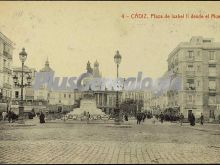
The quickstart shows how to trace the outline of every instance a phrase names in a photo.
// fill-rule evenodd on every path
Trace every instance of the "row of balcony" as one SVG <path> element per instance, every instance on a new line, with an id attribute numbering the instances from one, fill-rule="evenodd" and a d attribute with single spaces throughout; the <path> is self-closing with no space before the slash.
<path id="1" fill-rule="evenodd" d="M 196 89 L 196 87 L 185 87 L 185 90 L 195 91 Z M 216 89 L 209 88 L 208 91 L 211 92 L 216 92 L 218 90 Z"/>
<path id="2" fill-rule="evenodd" d="M 34 100 L 34 96 L 24 96 L 24 99 L 27 100 Z M 20 100 L 21 98 L 20 94 L 19 96 L 15 96 L 17 97 L 13 99 L 15 100 Z"/>
<path id="3" fill-rule="evenodd" d="M 3 51 L 3 54 L 6 58 L 11 59 L 12 59 L 12 55 L 6 51 Z"/>
<path id="4" fill-rule="evenodd" d="M 3 83 L 3 88 L 11 89 L 12 87 L 12 85 L 7 83 Z"/>
<path id="5" fill-rule="evenodd" d="M 3 72 L 10 74 L 12 74 L 12 70 L 4 66 L 3 67 Z"/>
<path id="6" fill-rule="evenodd" d="M 194 71 L 188 71 L 187 69 L 186 74 L 188 76 L 195 76 L 196 72 Z M 217 75 L 217 73 L 210 73 L 209 72 L 208 77 L 216 77 Z"/>
<path id="7" fill-rule="evenodd" d="M 195 58 L 194 56 L 190 58 L 189 57 L 184 59 L 186 60 L 184 61 L 194 62 L 196 60 L 204 60 L 201 58 Z M 218 62 L 214 59 L 210 60 L 208 60 L 208 63 L 211 64 L 215 64 Z M 177 63 L 179 62 L 174 62 Z"/>

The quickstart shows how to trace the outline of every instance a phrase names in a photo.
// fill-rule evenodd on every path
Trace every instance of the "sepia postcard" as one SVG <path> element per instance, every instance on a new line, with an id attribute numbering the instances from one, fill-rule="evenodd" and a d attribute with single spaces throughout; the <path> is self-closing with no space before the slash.
<path id="1" fill-rule="evenodd" d="M 0 1 L 0 164 L 195 164 L 220 164 L 220 2 L 215 1 L 89 1 Z"/>

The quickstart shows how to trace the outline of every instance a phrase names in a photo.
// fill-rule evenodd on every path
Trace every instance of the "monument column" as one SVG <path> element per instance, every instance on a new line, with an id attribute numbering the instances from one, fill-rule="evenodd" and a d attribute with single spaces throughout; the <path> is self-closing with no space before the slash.
<path id="1" fill-rule="evenodd" d="M 99 107 L 99 93 L 97 93 L 97 104 Z"/>
<path id="2" fill-rule="evenodd" d="M 105 105 L 104 102 L 104 93 L 102 93 L 102 105 L 104 106 Z"/>

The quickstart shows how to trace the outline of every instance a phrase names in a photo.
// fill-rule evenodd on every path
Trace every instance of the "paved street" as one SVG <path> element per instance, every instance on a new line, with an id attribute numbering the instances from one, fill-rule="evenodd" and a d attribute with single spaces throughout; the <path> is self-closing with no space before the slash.
<path id="1" fill-rule="evenodd" d="M 190 127 L 186 123 L 182 127 L 177 123 L 168 123 L 160 124 L 158 121 L 154 126 L 149 119 L 140 125 L 136 125 L 134 121 L 129 121 L 127 126 L 121 127 L 108 124 L 76 124 L 69 122 L 55 122 L 47 123 L 42 125 L 38 123 L 34 125 L 20 126 L 16 124 L 1 123 L 0 132 L 0 163 L 220 163 L 220 125 L 210 125 Z"/>

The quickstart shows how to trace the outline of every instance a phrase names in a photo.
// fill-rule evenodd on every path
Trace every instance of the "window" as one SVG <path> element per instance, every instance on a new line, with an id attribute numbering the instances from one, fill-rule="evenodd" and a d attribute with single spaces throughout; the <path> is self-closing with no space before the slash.
<path id="1" fill-rule="evenodd" d="M 209 96 L 209 104 L 216 104 L 216 97 L 214 96 Z"/>
<path id="2" fill-rule="evenodd" d="M 112 97 L 109 97 L 109 105 L 112 106 Z"/>
<path id="3" fill-rule="evenodd" d="M 175 65 L 178 65 L 178 58 L 176 58 L 175 61 Z"/>
<path id="4" fill-rule="evenodd" d="M 200 66 L 198 64 L 197 69 L 197 71 L 200 72 Z"/>
<path id="5" fill-rule="evenodd" d="M 211 118 L 214 118 L 215 116 L 214 110 L 213 109 L 211 110 L 210 111 L 209 117 Z"/>
<path id="6" fill-rule="evenodd" d="M 192 95 L 188 95 L 188 102 L 193 102 L 193 96 Z"/>
<path id="7" fill-rule="evenodd" d="M 64 98 L 66 98 L 66 94 L 64 94 Z"/>
<path id="8" fill-rule="evenodd" d="M 216 67 L 214 66 L 209 66 L 209 76 L 216 76 Z"/>
<path id="9" fill-rule="evenodd" d="M 116 104 L 116 97 L 113 97 L 113 106 L 117 105 Z"/>
<path id="10" fill-rule="evenodd" d="M 214 80 L 210 80 L 209 83 L 209 90 L 215 90 L 216 88 L 216 81 Z"/>
<path id="11" fill-rule="evenodd" d="M 10 78 L 10 75 L 8 75 L 7 79 L 7 83 L 10 84 L 9 82 Z"/>
<path id="12" fill-rule="evenodd" d="M 197 81 L 197 85 L 199 88 L 200 84 L 200 81 Z"/>
<path id="13" fill-rule="evenodd" d="M 210 51 L 209 54 L 209 60 L 215 60 L 215 52 L 214 51 Z"/>
<path id="14" fill-rule="evenodd" d="M 69 94 L 69 98 L 71 98 L 71 94 Z"/>
<path id="15" fill-rule="evenodd" d="M 3 47 L 3 51 L 6 51 L 6 43 L 4 43 Z"/>
<path id="16" fill-rule="evenodd" d="M 189 71 L 193 71 L 193 64 L 189 64 L 187 68 L 188 68 Z"/>
<path id="17" fill-rule="evenodd" d="M 193 90 L 195 90 L 194 79 L 187 79 L 187 88 Z"/>
<path id="18" fill-rule="evenodd" d="M 15 91 L 15 98 L 18 98 L 19 96 L 19 92 L 17 91 Z"/>
<path id="19" fill-rule="evenodd" d="M 211 43 L 211 40 L 203 40 L 203 43 Z"/>
<path id="20" fill-rule="evenodd" d="M 8 62 L 4 59 L 3 63 L 3 67 L 6 67 L 6 62 Z"/>
<path id="21" fill-rule="evenodd" d="M 193 57 L 193 51 L 189 51 L 189 56 L 188 56 L 191 60 Z"/>

